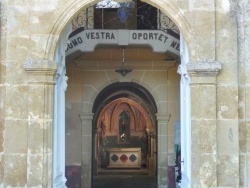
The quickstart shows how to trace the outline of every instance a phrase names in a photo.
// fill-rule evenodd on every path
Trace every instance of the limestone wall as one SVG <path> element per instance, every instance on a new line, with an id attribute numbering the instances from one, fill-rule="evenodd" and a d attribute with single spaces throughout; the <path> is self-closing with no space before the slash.
<path id="1" fill-rule="evenodd" d="M 191 67 L 190 72 L 196 72 L 192 76 L 192 86 L 191 90 L 192 106 L 198 108 L 203 107 L 204 111 L 192 110 L 192 130 L 198 133 L 192 135 L 192 146 L 196 143 L 200 143 L 195 152 L 192 147 L 193 159 L 192 174 L 194 178 L 193 187 L 250 187 L 249 126 L 249 54 L 250 41 L 249 32 L 249 2 L 245 0 L 234 1 L 224 0 L 144 0 L 159 8 L 175 22 L 186 39 L 190 54 L 190 63 L 197 64 L 197 68 Z M 54 58 L 57 42 L 61 33 L 72 17 L 84 6 L 94 0 L 45 0 L 41 1 L 1 0 L 1 46 L 0 79 L 0 183 L 1 187 L 51 187 L 52 159 L 52 129 L 53 85 L 53 74 L 56 70 Z M 219 62 L 223 65 L 220 74 L 211 76 L 202 73 L 210 71 L 201 67 L 204 63 Z M 202 136 L 211 125 L 209 140 L 202 140 Z M 197 100 L 198 96 L 202 100 Z"/>

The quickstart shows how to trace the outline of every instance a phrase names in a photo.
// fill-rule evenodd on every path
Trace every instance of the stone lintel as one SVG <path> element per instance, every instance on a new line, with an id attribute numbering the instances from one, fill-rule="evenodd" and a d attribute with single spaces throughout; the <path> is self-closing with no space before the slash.
<path id="1" fill-rule="evenodd" d="M 28 82 L 31 83 L 39 83 L 54 84 L 54 76 L 56 72 L 57 68 L 57 63 L 51 60 L 41 59 L 30 59 L 24 63 L 23 67 L 26 72 L 27 72 L 28 76 Z"/>
<path id="2" fill-rule="evenodd" d="M 211 60 L 204 60 L 196 62 L 192 62 L 188 64 L 187 65 L 188 72 L 192 78 L 192 76 L 205 77 L 217 77 L 220 72 L 222 68 L 222 64 L 220 62 Z"/>

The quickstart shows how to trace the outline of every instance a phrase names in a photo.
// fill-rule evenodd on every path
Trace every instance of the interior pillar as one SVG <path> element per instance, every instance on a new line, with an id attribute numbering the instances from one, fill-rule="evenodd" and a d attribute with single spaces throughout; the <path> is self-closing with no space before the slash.
<path id="1" fill-rule="evenodd" d="M 155 175 L 156 171 L 156 164 L 155 149 L 154 144 L 155 146 L 155 136 L 156 138 L 155 134 L 154 137 L 151 132 L 148 133 L 149 137 L 148 142 L 149 148 L 148 146 L 149 150 L 149 175 L 151 176 Z"/>
<path id="2" fill-rule="evenodd" d="M 157 114 L 157 123 L 158 121 L 157 128 L 157 133 L 158 149 L 157 154 L 158 164 L 157 168 L 158 174 L 157 173 L 158 188 L 166 188 L 168 185 L 167 179 L 168 175 L 168 135 L 167 137 L 168 131 L 168 123 L 170 116 L 170 114 Z"/>
<path id="3" fill-rule="evenodd" d="M 98 135 L 97 137 L 98 133 L 96 131 L 93 135 L 93 175 L 97 175 L 98 173 L 98 162 L 97 158 L 98 158 L 97 154 L 98 150 L 98 144 L 97 146 L 98 140 Z"/>
<path id="4" fill-rule="evenodd" d="M 82 143 L 81 162 L 81 188 L 90 188 L 91 186 L 92 168 L 92 125 L 93 115 L 92 113 L 90 114 L 84 114 L 80 116 L 82 124 L 82 138 L 81 145 Z"/>

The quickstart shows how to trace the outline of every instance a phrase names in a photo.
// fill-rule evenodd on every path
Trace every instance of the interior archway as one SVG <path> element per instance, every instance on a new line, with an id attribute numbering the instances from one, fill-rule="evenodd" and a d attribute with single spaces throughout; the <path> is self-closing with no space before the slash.
<path id="1" fill-rule="evenodd" d="M 106 169 L 141 169 L 137 171 L 139 173 L 143 172 L 147 174 L 154 175 L 156 171 L 156 160 L 154 157 L 153 152 L 155 148 L 151 148 L 156 144 L 156 140 L 150 138 L 156 138 L 156 113 L 157 111 L 155 102 L 152 96 L 146 89 L 135 83 L 131 82 L 126 82 L 124 83 L 113 83 L 102 90 L 97 97 L 93 106 L 94 119 L 93 128 L 96 135 L 93 145 L 95 145 L 93 154 L 97 154 L 95 164 L 93 168 L 95 173 L 102 172 Z M 126 161 L 119 162 L 119 157 L 127 153 L 126 157 L 128 157 Z M 116 170 L 116 173 L 122 172 Z M 118 153 L 114 152 L 119 149 Z M 134 149 L 136 151 L 130 151 Z M 138 152 L 138 147 L 139 149 L 139 155 Z"/>

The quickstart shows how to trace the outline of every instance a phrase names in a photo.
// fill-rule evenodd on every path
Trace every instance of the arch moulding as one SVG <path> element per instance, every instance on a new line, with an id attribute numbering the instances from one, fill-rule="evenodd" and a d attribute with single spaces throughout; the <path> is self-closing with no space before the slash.
<path id="1" fill-rule="evenodd" d="M 194 53 L 190 54 L 190 60 L 194 61 L 199 59 L 199 54 L 198 56 L 196 48 L 195 39 L 195 34 L 185 17 L 182 12 L 181 8 L 176 6 L 173 2 L 165 0 L 142 0 L 145 2 L 152 5 L 159 9 L 163 12 L 173 20 L 180 30 L 181 33 L 184 37 L 186 41 L 188 48 L 190 49 L 192 48 L 197 53 L 193 54 Z M 60 38 L 60 36 L 63 31 L 73 17 L 73 16 L 77 14 L 81 9 L 89 4 L 91 4 L 101 1 L 99 0 L 88 0 L 84 1 L 80 0 L 76 0 L 67 8 L 64 11 L 57 20 L 53 27 L 52 28 L 46 45 L 45 58 L 48 59 L 54 59 L 56 51 L 57 44 Z"/>

